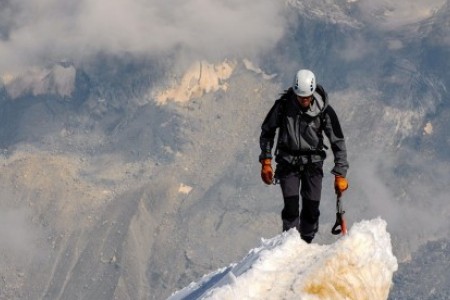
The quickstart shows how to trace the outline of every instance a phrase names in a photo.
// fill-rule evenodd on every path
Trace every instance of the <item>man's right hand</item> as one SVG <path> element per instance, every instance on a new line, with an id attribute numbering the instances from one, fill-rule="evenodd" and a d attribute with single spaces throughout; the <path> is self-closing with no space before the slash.
<path id="1" fill-rule="evenodd" d="M 271 164 L 271 159 L 267 158 L 269 159 L 265 159 L 261 160 L 262 167 L 261 172 L 261 177 L 264 183 L 265 183 L 268 185 L 272 184 L 273 180 L 273 170 Z"/>

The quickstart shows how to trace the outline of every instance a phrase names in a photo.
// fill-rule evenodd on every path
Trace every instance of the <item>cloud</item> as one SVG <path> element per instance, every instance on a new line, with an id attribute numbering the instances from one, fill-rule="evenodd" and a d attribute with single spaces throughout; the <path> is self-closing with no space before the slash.
<path id="1" fill-rule="evenodd" d="M 41 0 L 32 1 L 24 0 L 15 0 L 1 4 L 0 41 L 0 72 L 14 68 L 20 65 L 39 64 L 43 62 L 63 59 L 76 60 L 83 60 L 98 53 L 148 55 L 164 53 L 175 48 L 181 48 L 207 56 L 225 56 L 240 53 L 257 52 L 275 43 L 283 34 L 286 21 L 282 14 L 284 4 L 268 0 L 250 0 L 246 1 L 224 0 L 147 1 L 141 0 L 87 0 L 75 1 Z"/>
<path id="2" fill-rule="evenodd" d="M 6 210 L 2 209 L 0 213 L 0 253 L 15 255 L 19 254 L 22 255 L 31 253 L 33 249 L 33 243 L 36 232 L 32 229 L 30 224 L 28 224 L 28 213 L 24 210 Z"/>
<path id="3" fill-rule="evenodd" d="M 354 1 L 346 1 L 355 3 L 363 15 L 366 20 L 388 30 L 395 29 L 401 26 L 419 22 L 432 16 L 446 1 L 440 0 L 416 0 L 412 1 L 408 0 L 386 0 L 382 1 L 360 0 Z"/>
<path id="4" fill-rule="evenodd" d="M 47 69 L 48 68 L 41 69 L 31 68 L 21 76 L 17 78 L 9 74 L 2 76 L 1 80 L 4 84 L 7 92 L 10 97 L 14 99 L 28 93 L 36 96 L 44 94 L 51 94 L 58 95 L 63 97 L 70 96 L 75 89 L 76 71 L 73 66 L 65 66 L 57 64 Z"/>
<path id="5" fill-rule="evenodd" d="M 396 245 L 396 256 L 404 258 L 411 252 L 428 240 L 444 238 L 449 235 L 450 222 L 449 218 L 450 210 L 446 209 L 448 200 L 449 189 L 447 185 L 449 170 L 447 165 L 424 158 L 423 154 L 402 150 L 400 156 L 388 151 L 373 151 L 367 150 L 367 153 L 356 156 L 350 161 L 352 166 L 349 178 L 351 188 L 346 195 L 345 201 L 348 214 L 347 218 L 364 219 L 380 216 L 387 221 L 390 232 Z"/>
<path id="6" fill-rule="evenodd" d="M 336 49 L 337 55 L 342 59 L 347 62 L 357 61 L 363 59 L 367 56 L 374 51 L 373 44 L 372 42 L 366 40 L 362 37 L 355 37 L 351 38 L 347 38 L 344 45 L 342 49 Z"/>

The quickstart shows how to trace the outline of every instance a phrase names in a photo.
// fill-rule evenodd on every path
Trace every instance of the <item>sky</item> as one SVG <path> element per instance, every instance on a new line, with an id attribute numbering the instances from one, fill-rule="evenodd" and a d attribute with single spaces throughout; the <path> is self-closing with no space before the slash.
<path id="1" fill-rule="evenodd" d="M 322 245 L 313 243 L 307 244 L 301 240 L 297 231 L 293 229 L 267 240 L 262 240 L 261 246 L 253 249 L 240 261 L 206 275 L 197 281 L 174 293 L 168 300 L 221 299 L 265 299 L 269 300 L 286 299 L 319 299 L 323 300 L 356 299 L 387 299 L 393 276 L 398 267 L 396 258 L 393 254 L 390 236 L 386 229 L 386 222 L 380 218 L 365 220 L 353 225 L 346 236 L 342 237 L 332 244 Z"/>

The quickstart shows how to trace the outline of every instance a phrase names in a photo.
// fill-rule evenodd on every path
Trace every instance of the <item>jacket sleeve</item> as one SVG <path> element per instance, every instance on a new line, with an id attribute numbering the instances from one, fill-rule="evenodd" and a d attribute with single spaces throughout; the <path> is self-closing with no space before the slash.
<path id="1" fill-rule="evenodd" d="M 266 116 L 262 124 L 261 128 L 260 143 L 261 153 L 259 157 L 259 161 L 269 158 L 272 159 L 272 149 L 274 144 L 274 140 L 276 132 L 276 130 L 279 126 L 279 118 L 281 106 L 281 100 L 277 100 L 274 104 L 271 109 Z"/>
<path id="2" fill-rule="evenodd" d="M 331 145 L 331 149 L 333 153 L 334 157 L 334 163 L 335 165 L 331 172 L 332 174 L 337 175 L 346 176 L 349 165 L 347 159 L 347 153 L 345 141 L 341 126 L 338 118 L 336 113 L 332 107 L 328 106 L 325 110 L 325 123 L 324 130 L 325 134 L 329 140 Z"/>

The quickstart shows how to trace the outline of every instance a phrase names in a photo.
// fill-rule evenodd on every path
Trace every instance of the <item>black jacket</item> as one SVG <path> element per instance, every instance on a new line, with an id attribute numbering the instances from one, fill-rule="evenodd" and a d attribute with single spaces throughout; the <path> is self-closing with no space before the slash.
<path id="1" fill-rule="evenodd" d="M 334 110 L 328 103 L 327 94 L 321 85 L 317 85 L 316 90 L 313 95 L 313 101 L 310 108 L 306 110 L 301 108 L 296 96 L 291 88 L 284 93 L 280 99 L 276 100 L 273 106 L 267 115 L 261 127 L 262 131 L 260 137 L 260 141 L 261 153 L 259 159 L 272 158 L 272 150 L 277 129 L 278 129 L 278 137 L 276 151 L 276 162 L 295 165 L 321 161 L 325 159 L 326 155 L 324 150 L 323 135 L 324 132 L 330 142 L 335 164 L 332 174 L 346 176 L 348 167 L 346 147 L 343 133 L 337 116 Z"/>

